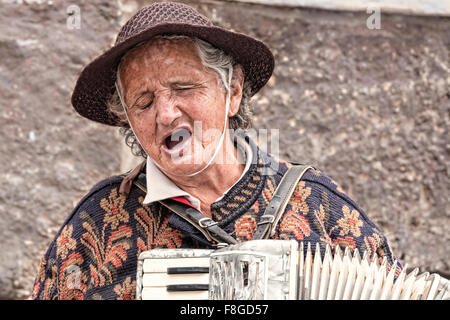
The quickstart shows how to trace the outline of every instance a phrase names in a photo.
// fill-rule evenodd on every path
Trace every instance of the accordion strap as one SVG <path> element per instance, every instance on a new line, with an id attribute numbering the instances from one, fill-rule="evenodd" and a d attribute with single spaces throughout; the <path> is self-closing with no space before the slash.
<path id="1" fill-rule="evenodd" d="M 257 229 L 252 239 L 254 240 L 261 239 L 266 239 L 270 236 L 274 236 L 277 225 L 298 183 L 306 171 L 312 168 L 311 166 L 303 165 L 295 165 L 290 167 L 283 177 L 276 189 L 273 196 L 259 222 L 258 223 Z"/>
<path id="2" fill-rule="evenodd" d="M 275 234 L 276 227 L 298 183 L 306 171 L 313 167 L 305 165 L 292 165 L 285 174 L 278 185 L 273 196 L 259 222 L 253 240 L 262 239 L 266 239 Z M 218 246 L 226 244 L 237 244 L 236 240 L 216 224 L 218 223 L 209 218 L 204 216 L 201 212 L 193 208 L 170 199 L 158 201 L 167 208 L 190 224 L 203 234 L 208 241 Z M 146 187 L 146 180 L 144 171 L 145 165 L 145 161 L 132 171 L 126 175 L 120 187 L 120 194 L 127 196 L 130 191 L 132 183 L 145 193 L 147 192 Z"/>
<path id="3" fill-rule="evenodd" d="M 216 246 L 222 246 L 230 244 L 236 244 L 237 240 L 235 239 L 217 225 L 215 221 L 210 218 L 204 216 L 202 213 L 195 209 L 171 199 L 167 199 L 158 201 L 159 203 L 190 224 L 200 232 L 211 243 Z M 124 176 L 124 178 L 119 189 L 120 194 L 127 196 L 130 192 L 131 186 L 134 185 L 139 189 L 145 193 L 147 192 L 146 183 L 146 177 L 142 170 L 145 168 L 145 161 Z"/>
<path id="4" fill-rule="evenodd" d="M 162 205 L 166 207 L 179 216 L 188 222 L 192 225 L 204 235 L 208 241 L 212 242 L 216 245 L 219 246 L 227 244 L 237 244 L 237 240 L 235 239 L 216 224 L 218 223 L 210 218 L 204 216 L 202 213 L 195 209 L 187 206 L 176 201 L 169 199 L 159 201 Z"/>

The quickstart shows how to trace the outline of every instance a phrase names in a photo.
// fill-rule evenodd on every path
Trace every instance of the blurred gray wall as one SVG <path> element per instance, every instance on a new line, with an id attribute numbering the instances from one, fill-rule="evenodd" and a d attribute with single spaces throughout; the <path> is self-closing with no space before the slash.
<path id="1" fill-rule="evenodd" d="M 59 1 L 28 4 L 0 2 L 0 201 L 0 299 L 28 298 L 42 256 L 62 223 L 77 202 L 97 181 L 120 171 L 119 140 L 113 128 L 108 128 L 83 119 L 72 110 L 70 102 L 71 92 L 81 68 L 111 43 L 119 27 L 117 3 L 106 1 L 75 1 L 71 3 Z M 73 28 L 68 13 L 76 14 L 68 7 L 75 3 L 82 13 L 80 29 Z"/>
<path id="2" fill-rule="evenodd" d="M 449 221 L 450 147 L 448 132 L 450 121 L 450 19 L 446 16 L 398 14 L 381 9 L 380 29 L 368 29 L 367 19 L 371 16 L 364 11 L 322 10 L 318 8 L 276 6 L 230 1 L 185 1 L 212 19 L 215 24 L 249 34 L 263 40 L 273 51 L 276 61 L 274 76 L 253 100 L 256 129 L 279 129 L 281 157 L 290 160 L 311 163 L 324 171 L 342 186 L 386 233 L 396 255 L 409 265 L 450 277 Z M 96 124 L 80 117 L 71 108 L 70 95 L 80 69 L 113 42 L 120 27 L 139 7 L 152 1 L 74 1 L 62 4 L 58 1 L 27 4 L 0 2 L 0 177 L 0 298 L 21 299 L 29 295 L 42 255 L 67 215 L 82 196 L 99 180 L 132 167 L 134 161 L 115 129 Z M 80 8 L 80 30 L 66 23 L 73 15 L 67 7 L 72 4 Z"/>

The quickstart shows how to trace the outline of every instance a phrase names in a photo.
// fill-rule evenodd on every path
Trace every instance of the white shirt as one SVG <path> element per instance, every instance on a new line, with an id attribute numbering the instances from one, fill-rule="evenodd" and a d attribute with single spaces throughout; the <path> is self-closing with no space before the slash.
<path id="1" fill-rule="evenodd" d="M 146 168 L 146 177 L 147 193 L 143 202 L 145 205 L 153 202 L 176 197 L 184 197 L 200 212 L 200 200 L 180 188 L 157 167 L 149 157 L 147 157 Z M 238 148 L 238 154 L 237 154 L 239 162 L 243 163 L 244 156 L 241 150 L 244 150 L 246 158 L 246 162 L 244 170 L 239 179 L 220 197 L 216 201 L 220 200 L 235 184 L 239 182 L 248 170 L 252 161 L 252 151 L 250 145 L 241 136 L 236 136 L 236 141 L 242 148 Z"/>

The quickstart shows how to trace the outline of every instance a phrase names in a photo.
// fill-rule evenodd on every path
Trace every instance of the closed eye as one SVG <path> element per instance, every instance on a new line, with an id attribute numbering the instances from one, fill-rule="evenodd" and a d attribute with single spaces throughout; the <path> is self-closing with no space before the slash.
<path id="1" fill-rule="evenodd" d="M 188 82 L 184 83 L 180 82 L 179 83 L 175 83 L 172 85 L 172 89 L 176 91 L 186 91 L 194 89 L 201 87 L 201 84 L 190 83 Z"/>
<path id="2" fill-rule="evenodd" d="M 151 107 L 151 106 L 153 102 L 152 100 L 151 102 L 143 105 L 137 105 L 137 107 L 141 110 L 147 109 L 147 108 Z"/>
<path id="3" fill-rule="evenodd" d="M 143 110 L 149 108 L 153 103 L 153 97 L 151 97 L 147 94 L 148 95 L 144 95 L 138 98 L 133 106 L 134 107 L 138 108 L 139 110 Z"/>
<path id="4" fill-rule="evenodd" d="M 188 86 L 184 87 L 175 87 L 174 90 L 177 91 L 186 91 L 191 90 L 195 88 L 194 86 Z"/>

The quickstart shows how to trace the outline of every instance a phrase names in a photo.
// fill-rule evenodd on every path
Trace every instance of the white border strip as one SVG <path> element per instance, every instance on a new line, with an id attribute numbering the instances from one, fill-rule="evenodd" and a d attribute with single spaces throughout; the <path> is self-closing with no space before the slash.
<path id="1" fill-rule="evenodd" d="M 372 7 L 379 7 L 382 13 L 383 12 L 409 14 L 445 16 L 450 16 L 450 0 L 373 0 L 369 1 L 365 0 L 226 0 L 229 1 L 242 2 L 276 6 L 301 7 L 310 7 L 331 10 L 362 11 L 366 12 L 367 8 Z"/>

